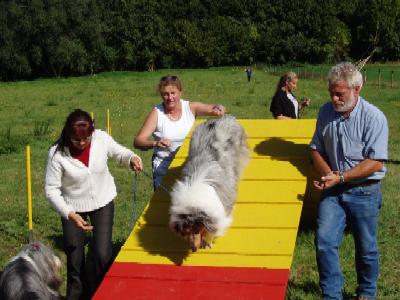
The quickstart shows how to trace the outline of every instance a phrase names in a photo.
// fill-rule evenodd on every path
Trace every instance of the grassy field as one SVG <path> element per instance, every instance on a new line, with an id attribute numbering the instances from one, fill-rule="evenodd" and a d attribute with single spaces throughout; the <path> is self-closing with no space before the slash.
<path id="1" fill-rule="evenodd" d="M 151 108 L 160 101 L 155 88 L 160 77 L 167 74 L 176 74 L 183 80 L 184 90 L 183 98 L 198 101 L 223 103 L 229 112 L 239 118 L 271 118 L 269 106 L 278 78 L 264 68 L 254 69 L 252 81 L 248 84 L 244 68 L 229 67 L 204 70 L 165 70 L 154 72 L 116 72 L 78 78 L 38 80 L 30 82 L 0 83 L 0 163 L 2 170 L 0 224 L 0 271 L 5 264 L 27 241 L 27 215 L 25 153 L 25 144 L 30 143 L 31 149 L 34 237 L 52 246 L 65 263 L 65 257 L 62 251 L 62 235 L 59 217 L 49 206 L 44 197 L 43 186 L 45 163 L 48 148 L 57 138 L 68 112 L 76 108 L 81 108 L 94 114 L 97 128 L 106 128 L 106 111 L 110 109 L 112 134 L 117 141 L 126 146 L 131 147 L 133 139 Z M 367 83 L 362 92 L 364 97 L 384 111 L 389 121 L 390 135 L 388 173 L 383 183 L 384 204 L 382 208 L 379 227 L 379 245 L 381 253 L 381 274 L 379 282 L 379 299 L 400 299 L 400 271 L 398 267 L 400 239 L 399 227 L 400 195 L 398 188 L 400 176 L 400 135 L 399 131 L 400 89 L 378 89 L 376 85 Z M 318 276 L 315 259 L 314 241 L 314 230 L 309 228 L 299 231 L 286 299 L 319 299 Z M 116 201 L 116 212 L 113 241 L 116 253 L 128 235 L 133 203 L 133 174 L 111 162 L 110 167 L 119 189 L 119 194 Z M 312 99 L 312 106 L 304 113 L 303 118 L 315 118 L 319 108 L 328 98 L 327 85 L 323 79 L 301 79 L 296 94 L 299 98 L 306 96 Z M 341 254 L 343 269 L 346 280 L 345 290 L 348 297 L 352 295 L 356 284 L 352 237 L 348 235 L 344 238 Z M 139 214 L 152 194 L 152 183 L 147 177 L 138 176 L 138 204 L 134 215 Z M 138 152 L 144 159 L 146 172 L 150 173 L 150 162 L 151 152 Z"/>

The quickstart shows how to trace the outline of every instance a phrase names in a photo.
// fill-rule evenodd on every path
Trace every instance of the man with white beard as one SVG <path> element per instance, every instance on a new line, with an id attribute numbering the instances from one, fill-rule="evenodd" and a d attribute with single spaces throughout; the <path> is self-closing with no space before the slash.
<path id="1" fill-rule="evenodd" d="M 329 92 L 331 100 L 320 109 L 315 132 L 310 144 L 312 160 L 321 177 L 314 182 L 314 186 L 322 192 L 318 211 L 316 239 L 317 261 L 323 299 L 343 299 L 342 290 L 344 283 L 344 278 L 340 267 L 339 250 L 345 228 L 349 226 L 355 240 L 355 255 L 358 286 L 356 292 L 359 300 L 371 300 L 376 298 L 377 282 L 379 271 L 379 258 L 377 238 L 377 229 L 379 210 L 382 201 L 380 183 L 386 172 L 384 163 L 388 158 L 388 127 L 386 118 L 380 110 L 360 97 L 363 80 L 360 71 L 352 64 L 348 62 L 343 62 L 333 66 L 328 75 Z"/>

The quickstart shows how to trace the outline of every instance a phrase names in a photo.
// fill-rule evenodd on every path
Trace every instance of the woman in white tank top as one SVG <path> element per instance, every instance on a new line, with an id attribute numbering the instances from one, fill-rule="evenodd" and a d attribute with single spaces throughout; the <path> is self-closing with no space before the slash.
<path id="1" fill-rule="evenodd" d="M 143 150 L 154 149 L 152 161 L 153 182 L 155 190 L 160 184 L 162 179 L 175 155 L 194 123 L 196 116 L 202 115 L 205 116 L 223 116 L 225 112 L 225 108 L 219 104 L 206 104 L 199 102 L 190 102 L 181 99 L 182 90 L 182 86 L 181 82 L 177 76 L 165 76 L 161 78 L 158 86 L 158 90 L 162 98 L 163 102 L 156 106 L 149 114 L 134 141 L 134 147 Z"/>

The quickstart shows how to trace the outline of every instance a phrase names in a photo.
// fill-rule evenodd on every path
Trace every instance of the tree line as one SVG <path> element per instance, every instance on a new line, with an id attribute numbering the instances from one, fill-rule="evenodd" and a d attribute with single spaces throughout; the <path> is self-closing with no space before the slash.
<path id="1" fill-rule="evenodd" d="M 80 75 L 116 70 L 151 70 L 161 68 L 197 68 L 232 65 L 243 65 L 259 62 L 270 64 L 284 64 L 289 62 L 328 63 L 346 59 L 359 60 L 373 53 L 372 60 L 381 61 L 400 61 L 400 0 L 322 0 L 302 0 L 278 1 L 272 0 L 100 0 L 0 0 L 0 80 L 4 81 L 42 77 Z"/>

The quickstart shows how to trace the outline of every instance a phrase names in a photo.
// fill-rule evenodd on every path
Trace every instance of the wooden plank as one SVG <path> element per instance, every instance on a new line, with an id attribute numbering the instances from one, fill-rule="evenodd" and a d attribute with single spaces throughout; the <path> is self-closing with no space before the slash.
<path id="1" fill-rule="evenodd" d="M 250 160 L 242 175 L 241 180 L 300 180 L 304 181 L 310 169 L 310 163 L 303 159 L 294 159 L 289 161 L 285 160 L 277 160 L 267 158 L 263 159 L 254 159 Z M 175 158 L 173 161 L 166 177 L 166 181 L 173 181 L 173 178 L 178 178 L 181 170 L 180 166 L 184 163 L 184 159 L 180 158 Z"/>
<path id="2" fill-rule="evenodd" d="M 104 283 L 92 298 L 97 300 L 106 299 L 158 299 L 208 299 L 212 297 L 219 299 L 265 299 L 268 294 L 268 299 L 283 299 L 288 275 L 288 269 L 239 268 L 192 267 L 157 265 L 146 265 L 130 263 L 115 263 L 111 268 Z"/>
<path id="3" fill-rule="evenodd" d="M 284 139 L 276 137 L 270 137 L 268 138 L 248 138 L 247 140 L 250 151 L 250 157 L 252 158 L 267 157 L 284 159 L 297 158 L 306 158 L 310 156 L 310 149 L 308 145 L 310 142 L 310 137 Z M 184 158 L 188 156 L 190 142 L 186 141 L 181 147 L 176 156 L 178 158 Z"/>
<path id="4" fill-rule="evenodd" d="M 214 267 L 210 266 L 206 267 L 190 266 L 164 265 L 133 263 L 118 263 L 111 267 L 107 275 L 110 277 L 128 277 L 143 278 L 145 279 L 153 276 L 161 280 L 171 280 L 170 274 L 172 271 L 175 275 L 173 279 L 176 280 L 189 280 L 193 279 L 200 281 L 216 281 L 226 280 L 233 283 L 243 282 L 264 283 L 277 285 L 282 283 L 286 278 L 288 274 L 288 269 L 272 269 L 257 267 L 259 268 L 233 267 Z"/>
<path id="5" fill-rule="evenodd" d="M 297 202 L 303 200 L 304 192 L 306 189 L 306 180 L 300 180 L 292 181 L 282 180 L 262 181 L 260 180 L 241 180 L 238 185 L 238 194 L 236 202 L 239 203 L 243 202 L 250 203 L 264 203 L 268 202 L 273 203 L 280 203 Z M 169 194 L 165 191 L 159 188 L 155 193 L 150 202 L 150 203 L 159 202 L 170 202 Z M 175 180 L 175 179 L 166 187 L 170 189 L 172 184 Z"/>
<path id="6" fill-rule="evenodd" d="M 184 256 L 180 253 L 160 253 L 154 254 L 142 251 L 122 249 L 119 253 L 115 261 L 118 262 L 134 262 L 146 264 L 162 264 L 173 265 L 196 266 L 207 266 L 212 258 L 213 262 L 213 266 L 220 266 L 224 267 L 228 266 L 243 267 L 254 267 L 277 268 L 288 268 L 289 270 L 292 260 L 292 255 L 248 255 L 228 253 L 218 254 L 214 254 L 210 252 L 198 252 L 194 255 Z"/>
<path id="7" fill-rule="evenodd" d="M 231 228 L 242 228 L 246 227 L 261 228 L 296 228 L 298 225 L 298 220 L 301 212 L 302 204 L 301 202 L 294 202 L 290 203 L 238 203 L 235 205 L 234 216 L 234 221 Z M 169 221 L 169 216 L 168 212 L 170 204 L 165 201 L 154 202 L 149 207 L 140 221 L 141 226 L 145 224 L 156 225 L 167 225 Z"/>
<path id="8" fill-rule="evenodd" d="M 265 202 L 278 203 L 297 202 L 303 199 L 304 192 L 306 187 L 306 180 L 292 181 L 283 180 L 263 181 L 248 181 L 241 181 L 238 186 L 238 197 L 237 202 L 260 202 L 267 203 Z"/>
<path id="9" fill-rule="evenodd" d="M 290 255 L 293 249 L 296 236 L 297 228 L 282 228 L 278 230 L 269 228 L 229 228 L 225 235 L 215 240 L 212 249 L 202 249 L 197 252 L 228 253 L 242 253 L 245 255 L 263 255 L 267 254 Z M 141 227 L 134 230 L 123 246 L 123 249 L 139 250 L 146 251 L 150 253 L 173 252 L 188 253 L 190 249 L 186 241 L 171 231 L 169 227 L 145 224 L 141 224 Z M 210 260 L 210 266 L 214 265 Z"/>
<path id="10" fill-rule="evenodd" d="M 278 137 L 287 139 L 290 138 L 311 138 L 315 130 L 316 119 L 289 120 L 259 119 L 258 120 L 252 119 L 238 119 L 239 123 L 244 127 L 246 133 L 249 138 L 256 137 L 268 138 L 269 137 Z M 197 125 L 202 123 L 206 120 L 202 119 L 198 119 L 193 127 L 192 132 L 197 126 Z M 191 136 L 191 131 L 187 137 L 189 140 Z"/>

